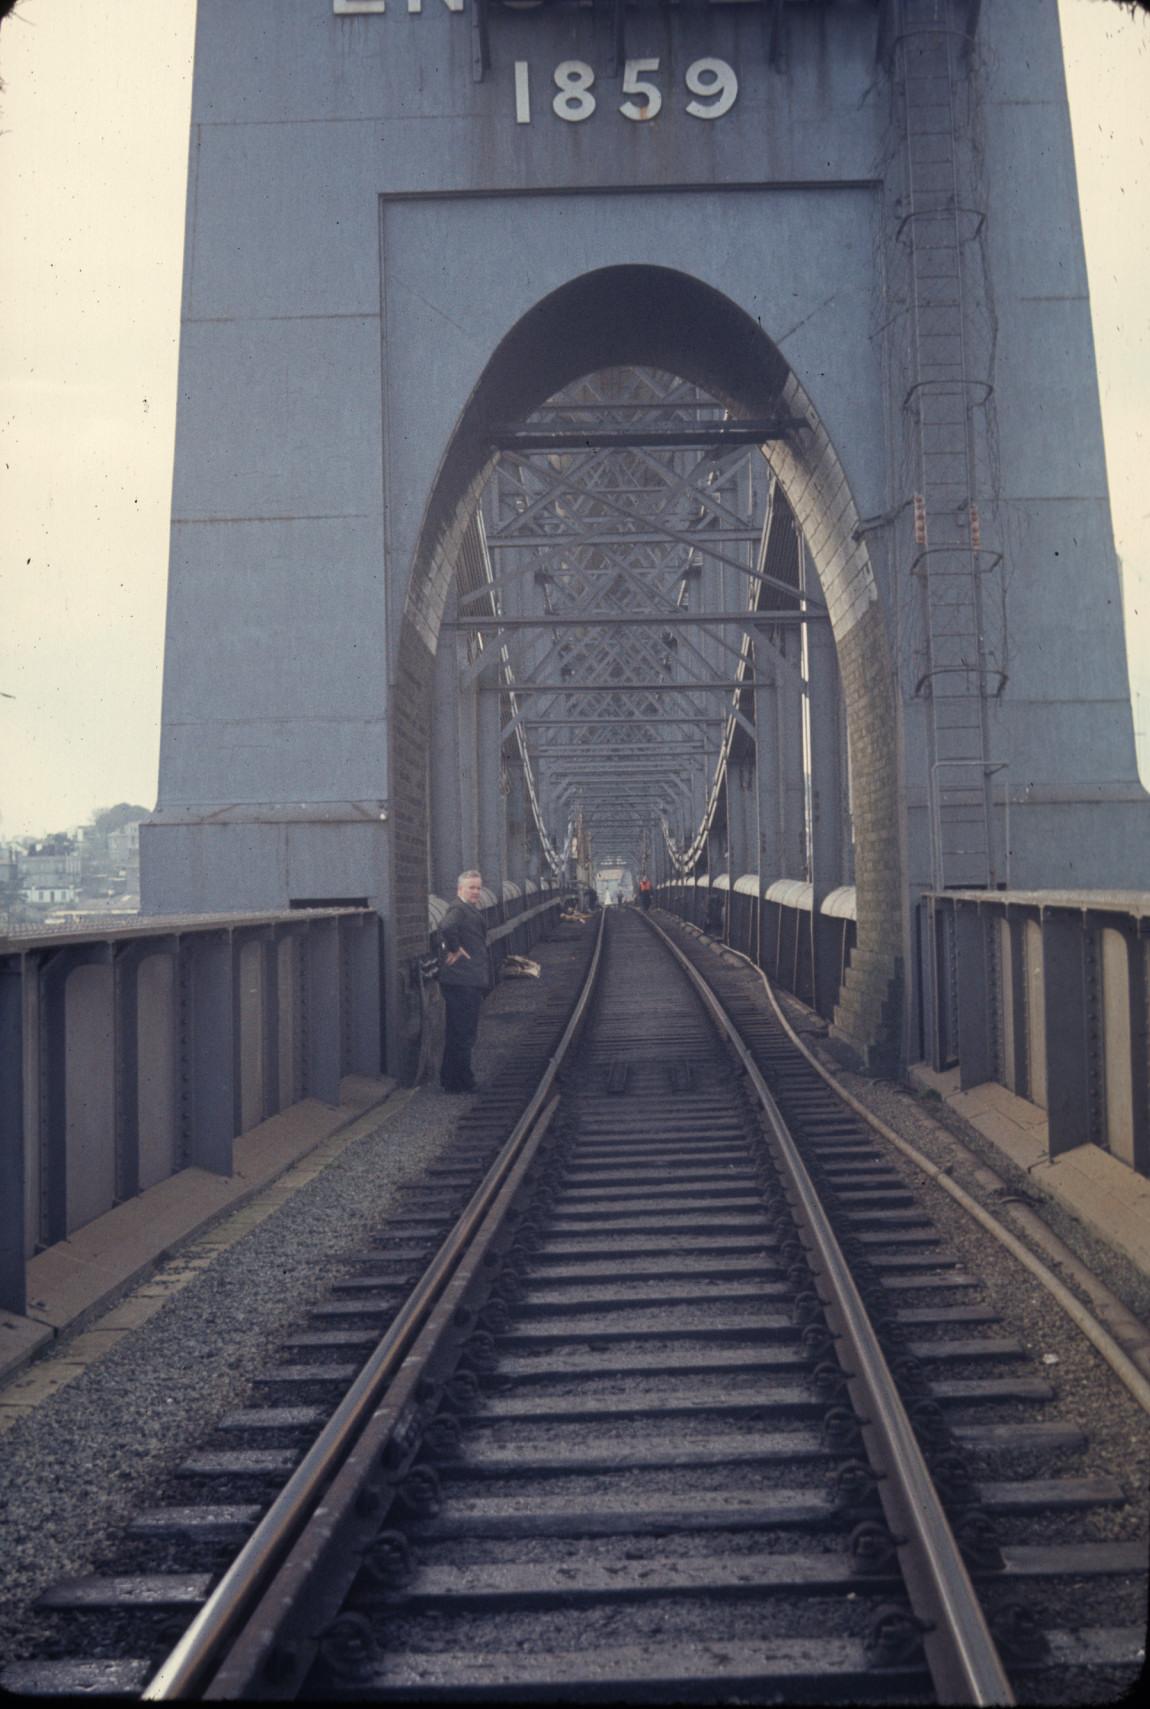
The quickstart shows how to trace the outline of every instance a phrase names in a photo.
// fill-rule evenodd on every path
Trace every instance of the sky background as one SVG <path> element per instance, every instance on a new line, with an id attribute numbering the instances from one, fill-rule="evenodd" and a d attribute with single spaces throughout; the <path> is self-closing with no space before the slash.
<path id="1" fill-rule="evenodd" d="M 0 695 L 0 836 L 4 838 L 68 828 L 120 799 L 153 806 L 156 793 L 194 0 L 25 0 L 0 30 L 0 509 Z M 1108 0 L 1060 0 L 1082 205 L 1116 538 L 1124 566 L 1128 643 L 1143 777 L 1150 785 L 1150 480 L 1147 475 L 1150 336 L 1150 20 Z"/>

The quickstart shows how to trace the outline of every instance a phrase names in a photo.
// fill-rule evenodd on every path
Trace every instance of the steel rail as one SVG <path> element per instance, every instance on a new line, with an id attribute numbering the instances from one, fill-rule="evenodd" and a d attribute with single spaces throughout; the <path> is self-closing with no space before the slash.
<path id="1" fill-rule="evenodd" d="M 401 1501 L 404 1475 L 419 1472 L 420 1426 L 427 1414 L 422 1390 L 445 1339 L 472 1319 L 465 1299 L 532 1166 L 560 1100 L 555 1094 L 532 1125 L 492 1204 L 465 1249 L 460 1262 L 420 1332 L 311 1516 L 202 1690 L 203 1700 L 297 1699 L 317 1652 L 339 1631 L 339 1615 L 363 1558 L 388 1518 L 387 1488 Z"/>
<path id="2" fill-rule="evenodd" d="M 687 973 L 721 1031 L 727 1036 L 762 1105 L 796 1201 L 790 1206 L 813 1240 L 813 1257 L 834 1294 L 826 1308 L 828 1323 L 837 1334 L 836 1351 L 859 1415 L 863 1436 L 880 1471 L 877 1492 L 897 1544 L 909 1601 L 923 1628 L 924 1649 L 940 1701 L 953 1704 L 1012 1705 L 1016 1700 L 922 1452 L 847 1262 L 792 1135 L 752 1055 L 714 990 L 668 935 L 648 914 L 642 916 Z"/>
<path id="3" fill-rule="evenodd" d="M 527 1107 L 485 1177 L 419 1283 L 340 1404 L 196 1616 L 140 1696 L 144 1701 L 167 1701 L 200 1697 L 206 1681 L 221 1665 L 229 1648 L 305 1529 L 319 1503 L 337 1477 L 459 1269 L 471 1243 L 533 1133 L 557 1075 L 587 1010 L 600 966 L 606 915 L 603 911 L 587 976 L 558 1044 Z"/>
<path id="4" fill-rule="evenodd" d="M 793 1044 L 832 1091 L 880 1137 L 895 1148 L 1001 1244 L 1043 1285 L 1078 1329 L 1095 1347 L 1143 1410 L 1150 1414 L 1150 1342 L 1145 1324 L 1094 1275 L 1033 1209 L 1021 1204 L 1011 1204 L 1008 1213 L 1061 1271 L 1061 1276 L 943 1168 L 886 1123 L 836 1078 L 806 1045 L 789 1021 L 765 972 L 742 951 L 725 946 L 759 977 L 778 1021 Z M 946 1129 L 947 1144 L 971 1167 L 982 1186 L 995 1193 L 1009 1194 L 1008 1184 Z M 1067 1286 L 1062 1276 L 1069 1276 L 1089 1298 L 1093 1309 L 1087 1309 Z"/>

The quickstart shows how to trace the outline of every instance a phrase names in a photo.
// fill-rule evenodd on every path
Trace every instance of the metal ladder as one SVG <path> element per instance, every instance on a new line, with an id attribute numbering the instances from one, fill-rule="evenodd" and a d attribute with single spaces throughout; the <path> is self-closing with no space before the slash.
<path id="1" fill-rule="evenodd" d="M 915 552 L 910 569 L 922 582 L 926 620 L 926 661 L 915 691 L 929 697 L 931 709 L 931 761 L 928 786 L 934 888 L 989 887 L 994 881 L 991 780 L 998 767 L 987 758 L 987 662 L 983 626 L 981 574 L 1001 558 L 982 549 L 975 501 L 971 411 L 989 399 L 990 385 L 969 376 L 965 344 L 961 244 L 977 235 L 982 216 L 959 202 L 954 107 L 955 52 L 958 41 L 949 0 L 900 0 L 894 74 L 900 79 L 905 127 L 906 201 L 899 232 L 910 250 L 913 376 L 905 404 L 912 417 L 919 485 L 915 501 Z"/>

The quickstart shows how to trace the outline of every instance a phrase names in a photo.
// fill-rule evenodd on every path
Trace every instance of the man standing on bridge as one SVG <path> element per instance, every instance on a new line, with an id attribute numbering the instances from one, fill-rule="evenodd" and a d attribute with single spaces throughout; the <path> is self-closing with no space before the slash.
<path id="1" fill-rule="evenodd" d="M 471 1051 L 477 1035 L 480 1007 L 492 983 L 486 925 L 478 904 L 482 888 L 482 876 L 476 869 L 461 873 L 457 882 L 457 898 L 449 908 L 440 925 L 441 960 L 439 978 L 446 1009 L 445 1040 L 440 1079 L 443 1090 L 454 1093 L 474 1091 L 475 1085 L 471 1067 Z"/>

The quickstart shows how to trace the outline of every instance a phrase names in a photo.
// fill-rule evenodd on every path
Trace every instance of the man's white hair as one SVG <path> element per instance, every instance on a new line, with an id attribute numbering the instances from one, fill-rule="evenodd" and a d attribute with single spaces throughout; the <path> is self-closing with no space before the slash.
<path id="1" fill-rule="evenodd" d="M 472 879 L 482 879 L 482 873 L 475 869 L 469 869 L 460 873 L 457 879 L 457 890 L 461 889 L 465 881 Z"/>

